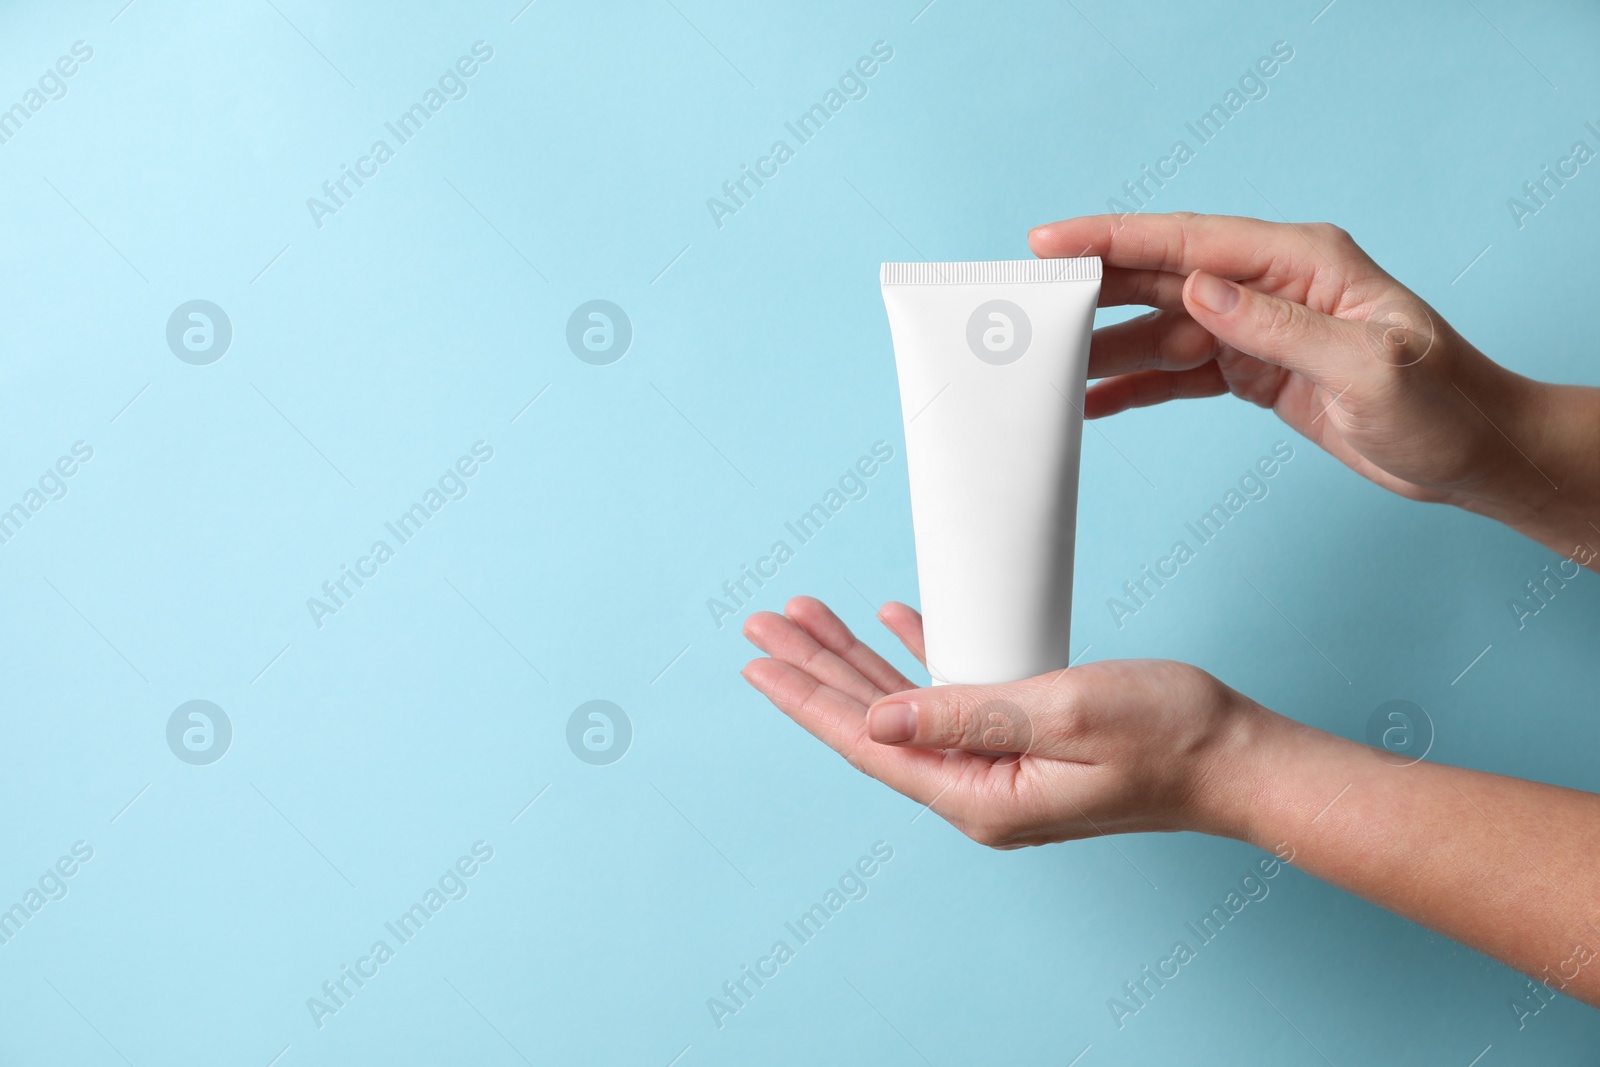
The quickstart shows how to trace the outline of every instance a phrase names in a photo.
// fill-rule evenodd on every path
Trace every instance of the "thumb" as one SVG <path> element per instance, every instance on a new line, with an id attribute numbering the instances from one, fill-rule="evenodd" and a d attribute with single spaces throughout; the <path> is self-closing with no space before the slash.
<path id="1" fill-rule="evenodd" d="M 1368 340 L 1366 325 L 1328 316 L 1300 303 L 1269 296 L 1229 280 L 1198 270 L 1189 275 L 1182 291 L 1185 307 L 1197 322 L 1229 346 L 1267 362 L 1301 374 L 1318 384 L 1327 385 L 1333 378 L 1347 382 Z"/>
<path id="2" fill-rule="evenodd" d="M 958 749 L 987 754 L 1020 753 L 1031 751 L 1034 741 L 1034 721 L 1021 702 L 1007 698 L 1003 687 L 944 685 L 890 695 L 870 706 L 867 717 L 867 736 L 879 743 L 924 748 Z"/>

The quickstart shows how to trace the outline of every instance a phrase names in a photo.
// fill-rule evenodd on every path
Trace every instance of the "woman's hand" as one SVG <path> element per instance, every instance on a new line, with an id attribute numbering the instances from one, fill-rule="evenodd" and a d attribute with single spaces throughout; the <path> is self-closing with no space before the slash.
<path id="1" fill-rule="evenodd" d="M 1418 296 L 1385 272 L 1342 230 L 1327 224 L 1279 224 L 1245 218 L 1182 214 L 1085 217 L 1039 226 L 1028 237 L 1034 253 L 1045 258 L 1097 255 L 1105 262 L 1100 305 L 1148 304 L 1158 311 L 1095 331 L 1088 375 L 1101 380 L 1086 393 L 1085 414 L 1092 419 L 1173 399 L 1231 394 L 1274 410 L 1287 424 L 1364 477 L 1409 499 L 1453 504 L 1508 523 L 1565 555 L 1584 542 L 1600 556 L 1600 476 L 1600 391 L 1535 382 L 1500 367 L 1471 345 Z"/>
<path id="2" fill-rule="evenodd" d="M 820 601 L 800 596 L 787 604 L 785 615 L 757 612 L 745 622 L 745 635 L 772 658 L 755 660 L 742 671 L 745 678 L 791 718 L 865 772 L 927 806 L 979 843 L 1007 849 L 1120 832 L 1186 830 L 1242 837 L 1250 776 L 1242 765 L 1254 738 L 1275 723 L 1290 724 L 1196 668 L 1170 661 L 1113 661 L 1088 664 L 1008 685 L 978 686 L 949 685 L 920 689 L 862 642 Z M 921 617 L 904 604 L 889 603 L 879 617 L 920 661 L 923 647 Z"/>
<path id="3" fill-rule="evenodd" d="M 1187 829 L 1248 841 L 1305 871 L 1515 966 L 1550 988 L 1600 1006 L 1600 802 L 1593 794 L 1386 754 L 1286 719 L 1252 702 L 1198 669 L 1162 660 L 1090 663 L 1010 685 L 918 688 L 859 640 L 819 601 L 801 597 L 789 602 L 785 615 L 754 613 L 745 633 L 771 657 L 750 662 L 743 676 L 784 712 L 859 768 L 926 806 L 981 843 L 1003 849 L 1120 832 Z M 911 608 L 891 602 L 879 616 L 920 659 L 921 619 Z M 1531 984 L 1512 998 L 1519 1022 L 1542 1004 Z M 908 704 L 917 710 L 909 718 L 894 707 Z"/>

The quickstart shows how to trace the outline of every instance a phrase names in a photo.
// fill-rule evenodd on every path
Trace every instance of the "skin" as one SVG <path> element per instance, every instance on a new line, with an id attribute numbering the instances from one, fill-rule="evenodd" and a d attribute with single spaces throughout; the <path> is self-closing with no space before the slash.
<path id="1" fill-rule="evenodd" d="M 1247 698 L 1198 668 L 1166 660 L 1094 662 L 1007 685 L 918 688 L 816 600 L 799 596 L 784 611 L 751 614 L 744 634 L 765 653 L 741 673 L 778 708 L 861 770 L 936 812 L 976 841 L 1002 850 L 1123 832 L 1193 830 L 1255 844 L 1325 880 L 1511 965 L 1555 990 L 1600 1007 L 1600 795 L 1399 757 L 1302 725 Z M 1091 419 L 1174 399 L 1231 394 L 1265 407 L 1363 477 L 1410 500 L 1453 505 L 1505 523 L 1582 566 L 1600 570 L 1600 390 L 1535 382 L 1495 365 L 1332 225 L 1283 225 L 1242 218 L 1179 214 L 1085 217 L 1038 227 L 1030 246 L 1043 259 L 1097 254 L 1104 261 L 1101 306 L 1145 304 L 1156 311 L 1094 332 L 1085 409 Z M 891 601 L 878 617 L 920 661 L 923 657 L 922 619 L 911 607 Z"/>

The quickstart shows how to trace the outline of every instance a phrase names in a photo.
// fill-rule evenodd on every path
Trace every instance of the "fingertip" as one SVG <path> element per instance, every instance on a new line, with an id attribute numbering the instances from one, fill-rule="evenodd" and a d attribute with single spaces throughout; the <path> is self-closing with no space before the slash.
<path id="1" fill-rule="evenodd" d="M 1102 389 L 1098 383 L 1089 387 L 1085 392 L 1083 409 L 1085 419 L 1090 421 L 1110 416 L 1119 410 L 1114 403 L 1114 389 Z M 1107 379 L 1108 382 L 1116 379 Z"/>
<path id="2" fill-rule="evenodd" d="M 807 595 L 797 595 L 787 601 L 784 608 L 784 614 L 793 619 L 798 614 L 805 614 L 810 613 L 823 606 L 821 602 L 815 598 Z"/>
<path id="3" fill-rule="evenodd" d="M 1089 248 L 1084 239 L 1078 238 L 1074 247 L 1073 228 L 1080 220 L 1068 219 L 1054 221 L 1038 225 L 1029 230 L 1027 237 L 1030 250 L 1039 258 L 1056 258 L 1080 256 L 1089 254 Z"/>
<path id="4" fill-rule="evenodd" d="M 879 621 L 904 641 L 908 639 L 919 639 L 922 623 L 921 614 L 914 608 L 898 601 L 890 601 L 883 606 L 879 613 Z"/>
<path id="5" fill-rule="evenodd" d="M 896 745 L 908 743 L 916 736 L 917 710 L 914 705 L 900 700 L 885 699 L 876 702 L 869 708 L 866 719 L 867 735 L 874 741 L 881 744 Z"/>
<path id="6" fill-rule="evenodd" d="M 758 657 L 750 661 L 740 670 L 740 674 L 748 683 L 757 688 L 761 688 L 761 679 L 774 661 L 766 657 Z"/>
<path id="7" fill-rule="evenodd" d="M 1185 304 L 1192 314 L 1197 310 L 1202 313 L 1216 316 L 1225 315 L 1234 310 L 1241 298 L 1241 288 L 1235 283 L 1199 269 L 1190 273 L 1185 283 L 1183 293 Z"/>
<path id="8" fill-rule="evenodd" d="M 754 641 L 761 631 L 774 624 L 788 621 L 782 616 L 770 611 L 756 611 L 747 617 L 741 627 L 742 634 L 748 639 Z"/>

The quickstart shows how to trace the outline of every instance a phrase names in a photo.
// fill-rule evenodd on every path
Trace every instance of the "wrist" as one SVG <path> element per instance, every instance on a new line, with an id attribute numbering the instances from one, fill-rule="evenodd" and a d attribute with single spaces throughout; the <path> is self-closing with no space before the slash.
<path id="1" fill-rule="evenodd" d="M 1227 724 L 1218 742 L 1209 750 L 1192 794 L 1189 829 L 1212 835 L 1258 844 L 1272 831 L 1271 807 L 1281 792 L 1278 787 L 1281 777 L 1296 774 L 1296 759 L 1320 747 L 1321 742 L 1339 739 L 1278 714 L 1237 693 L 1235 705 L 1228 711 Z"/>
<path id="2" fill-rule="evenodd" d="M 1507 372 L 1508 378 L 1494 426 L 1506 443 L 1506 460 L 1486 486 L 1456 502 L 1460 507 L 1504 524 L 1585 566 L 1600 567 L 1600 389 L 1533 381 Z"/>

